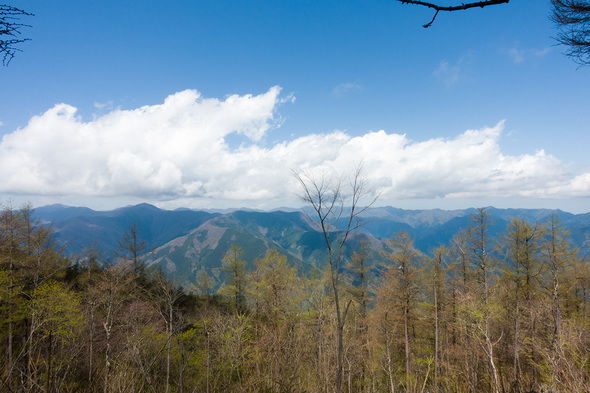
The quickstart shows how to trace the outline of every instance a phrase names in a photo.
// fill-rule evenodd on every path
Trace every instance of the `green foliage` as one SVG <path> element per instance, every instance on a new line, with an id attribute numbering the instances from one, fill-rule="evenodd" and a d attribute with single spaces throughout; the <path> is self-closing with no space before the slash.
<path id="1" fill-rule="evenodd" d="M 240 247 L 234 244 L 226 254 L 223 260 L 222 270 L 225 274 L 226 281 L 220 288 L 218 292 L 221 295 L 227 298 L 236 312 L 241 315 L 245 312 L 245 292 L 247 283 L 246 270 L 245 272 L 246 263 L 241 257 L 242 251 Z"/>
<path id="2" fill-rule="evenodd" d="M 83 324 L 83 316 L 80 310 L 80 303 L 77 295 L 68 289 L 61 283 L 52 281 L 43 284 L 32 292 L 31 297 L 27 305 L 28 310 L 31 320 L 32 330 L 38 334 L 40 339 L 45 338 L 51 334 L 60 340 L 64 341 L 75 338 L 82 328 Z"/>
<path id="3" fill-rule="evenodd" d="M 275 249 L 269 249 L 263 258 L 255 261 L 256 271 L 253 272 L 249 281 L 250 292 L 252 299 L 251 303 L 255 309 L 257 314 L 276 322 L 288 316 L 295 311 L 297 294 L 296 289 L 297 271 L 295 267 L 289 267 L 286 256 L 282 255 Z"/>
<path id="4" fill-rule="evenodd" d="M 408 233 L 398 233 L 391 242 L 386 264 L 376 270 L 369 259 L 377 253 L 368 243 L 349 242 L 358 246 L 344 256 L 345 267 L 338 291 L 342 305 L 351 305 L 344 324 L 338 321 L 329 265 L 300 271 L 280 249 L 270 249 L 259 259 L 250 259 L 234 243 L 223 258 L 223 285 L 218 297 L 210 294 L 212 276 L 199 274 L 201 297 L 190 295 L 161 273 L 147 269 L 143 275 L 130 260 L 110 265 L 99 252 L 90 251 L 65 270 L 66 259 L 52 244 L 49 234 L 30 218 L 30 212 L 10 210 L 0 215 L 0 334 L 2 338 L 0 391 L 173 392 L 185 391 L 220 392 L 230 391 L 309 392 L 336 390 L 336 371 L 339 337 L 334 328 L 342 325 L 342 390 L 360 392 L 392 391 L 417 392 L 588 391 L 590 384 L 590 265 L 578 255 L 557 219 L 535 225 L 516 218 L 498 238 L 486 230 L 483 210 L 453 243 L 436 249 L 428 256 L 417 252 Z M 378 271 L 375 282 L 367 279 Z"/>

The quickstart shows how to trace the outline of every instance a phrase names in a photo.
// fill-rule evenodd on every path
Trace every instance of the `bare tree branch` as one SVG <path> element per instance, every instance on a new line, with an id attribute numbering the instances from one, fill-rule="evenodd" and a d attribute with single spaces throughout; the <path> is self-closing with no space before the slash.
<path id="1" fill-rule="evenodd" d="M 26 38 L 18 38 L 21 34 L 21 29 L 24 27 L 30 27 L 30 25 L 20 23 L 20 18 L 24 16 L 34 16 L 32 14 L 15 7 L 0 4 L 0 54 L 3 58 L 2 62 L 5 66 L 9 64 L 17 51 L 22 51 L 15 46 L 16 45 L 31 39 Z M 4 38 L 4 36 L 8 36 L 8 38 Z"/>
<path id="2" fill-rule="evenodd" d="M 343 308 L 340 302 L 341 280 L 340 276 L 345 243 L 353 231 L 361 226 L 360 215 L 374 204 L 379 195 L 375 195 L 366 205 L 360 206 L 361 201 L 372 195 L 372 190 L 369 185 L 363 166 L 359 163 L 348 177 L 341 176 L 336 178 L 330 178 L 323 172 L 319 177 L 303 171 L 294 171 L 293 174 L 300 184 L 302 192 L 299 196 L 302 201 L 310 204 L 322 230 L 327 249 L 332 293 L 336 310 L 338 347 L 336 381 L 336 392 L 341 393 L 343 370 L 343 341 L 346 316 L 352 300 Z"/>
<path id="3" fill-rule="evenodd" d="M 590 0 L 551 0 L 553 11 L 551 18 L 559 30 L 559 34 L 556 38 L 559 43 L 568 47 L 565 54 L 570 57 L 577 63 L 581 65 L 590 65 Z"/>
<path id="4" fill-rule="evenodd" d="M 431 26 L 435 20 L 440 10 L 450 12 L 470 9 L 471 8 L 483 8 L 488 6 L 509 3 L 509 0 L 487 0 L 465 3 L 461 3 L 460 5 L 446 6 L 429 2 L 418 0 L 396 0 L 404 4 L 409 4 L 422 6 L 433 9 L 436 11 L 431 21 L 423 25 L 423 27 L 427 28 Z"/>

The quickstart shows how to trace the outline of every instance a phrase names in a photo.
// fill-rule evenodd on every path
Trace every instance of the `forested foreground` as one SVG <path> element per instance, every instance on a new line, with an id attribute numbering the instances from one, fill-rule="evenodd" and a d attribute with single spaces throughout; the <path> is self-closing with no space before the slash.
<path id="1" fill-rule="evenodd" d="M 195 275 L 195 287 L 181 289 L 159 272 L 141 264 L 142 242 L 134 225 L 120 243 L 119 256 L 107 258 L 94 249 L 74 261 L 53 245 L 50 229 L 31 218 L 31 208 L 3 209 L 0 219 L 0 331 L 2 335 L 0 392 L 267 392 L 375 392 L 590 392 L 590 329 L 588 304 L 590 268 L 568 244 L 568 236 L 555 216 L 545 222 L 531 223 L 514 218 L 504 233 L 492 238 L 489 232 L 491 222 L 484 208 L 472 217 L 471 225 L 457 234 L 453 241 L 424 256 L 414 248 L 412 239 L 402 231 L 391 240 L 392 252 L 375 260 L 369 244 L 362 244 L 350 254 L 340 280 L 334 281 L 329 268 L 304 274 L 289 266 L 285 257 L 272 249 L 247 272 L 238 246 L 232 247 L 223 260 L 225 284 L 213 294 L 213 281 L 204 270 Z"/>

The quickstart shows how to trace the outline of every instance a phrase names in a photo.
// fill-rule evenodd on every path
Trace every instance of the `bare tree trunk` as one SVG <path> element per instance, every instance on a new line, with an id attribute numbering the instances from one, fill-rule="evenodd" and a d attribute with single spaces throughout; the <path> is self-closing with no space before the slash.
<path id="1" fill-rule="evenodd" d="M 8 325 L 7 350 L 7 372 L 8 386 L 11 391 L 12 389 L 12 380 L 11 375 L 13 367 L 13 308 L 13 286 L 14 284 L 12 274 L 13 266 L 12 259 L 10 262 L 10 282 L 9 293 L 8 316 L 9 320 Z"/>
<path id="2" fill-rule="evenodd" d="M 388 376 L 390 387 L 390 392 L 393 393 L 395 392 L 393 376 L 392 363 L 389 342 L 389 337 L 387 325 L 387 321 L 385 320 L 383 324 L 384 324 L 385 347 L 386 351 L 388 371 Z M 387 318 L 387 315 L 385 315 L 385 318 Z"/>
<path id="3" fill-rule="evenodd" d="M 434 289 L 434 295 L 435 317 L 435 326 L 434 365 L 434 392 L 437 393 L 438 391 L 438 383 L 439 361 L 439 310 L 437 286 L 435 282 Z"/>
<path id="4" fill-rule="evenodd" d="M 26 347 L 27 372 L 27 389 L 32 390 L 34 385 L 33 380 L 35 372 L 33 368 L 33 347 L 34 331 L 33 325 L 36 319 L 35 312 L 32 312 L 29 319 L 28 332 L 27 331 L 28 337 L 25 343 Z"/>
<path id="5" fill-rule="evenodd" d="M 552 291 L 551 295 L 552 307 L 552 311 L 554 322 L 554 329 L 552 341 L 551 356 L 555 365 L 552 377 L 554 381 L 559 378 L 557 374 L 562 362 L 562 341 L 562 327 L 561 302 L 560 291 L 561 281 L 560 272 L 566 267 L 568 258 L 571 254 L 570 246 L 566 239 L 568 233 L 564 231 L 559 219 L 556 215 L 552 215 L 547 225 L 546 255 L 550 270 L 552 282 Z"/>
<path id="6" fill-rule="evenodd" d="M 51 393 L 52 389 L 51 384 L 52 377 L 51 379 L 52 373 L 52 355 L 53 355 L 52 351 L 53 347 L 52 343 L 53 339 L 52 335 L 52 331 L 49 332 L 48 342 L 49 340 L 48 347 L 48 364 L 47 375 L 46 380 L 47 380 L 46 384 L 48 393 Z"/>
<path id="7" fill-rule="evenodd" d="M 343 365 L 343 345 L 344 321 L 340 309 L 340 305 L 338 291 L 338 279 L 333 277 L 332 280 L 337 319 L 337 364 L 336 387 L 336 391 L 337 393 L 341 392 L 342 383 Z"/>
<path id="8" fill-rule="evenodd" d="M 301 199 L 305 202 L 311 204 L 313 210 L 317 217 L 326 244 L 330 271 L 331 284 L 337 316 L 337 357 L 336 380 L 336 393 L 340 393 L 342 386 L 343 354 L 343 335 L 347 312 L 351 302 L 343 310 L 340 303 L 339 292 L 341 284 L 340 279 L 340 270 L 342 266 L 344 246 L 350 234 L 360 226 L 360 216 L 373 205 L 377 197 L 364 207 L 359 206 L 361 199 L 371 193 L 361 165 L 357 165 L 349 179 L 349 190 L 345 193 L 342 176 L 334 182 L 324 177 L 315 178 L 308 174 L 294 173 L 302 188 Z M 349 203 L 346 207 L 345 199 Z"/>
<path id="9" fill-rule="evenodd" d="M 105 364 L 104 387 L 104 393 L 109 393 L 109 381 L 111 365 L 111 339 L 110 341 L 111 335 L 111 329 L 109 325 L 108 325 L 106 321 L 103 325 L 105 330 L 106 336 Z"/>
<path id="10" fill-rule="evenodd" d="M 92 386 L 93 364 L 93 358 L 94 354 L 93 352 L 94 348 L 93 343 L 94 345 L 94 302 L 90 302 L 90 310 L 89 333 L 89 343 L 88 347 L 89 351 L 88 353 L 89 361 L 88 368 L 89 366 L 88 375 L 88 387 Z"/>
<path id="11" fill-rule="evenodd" d="M 113 321 L 114 316 L 113 315 L 114 300 L 113 289 L 114 288 L 110 287 L 113 283 L 109 281 L 109 289 L 107 309 L 106 312 L 105 321 L 103 322 L 103 326 L 105 330 L 106 345 L 105 354 L 105 364 L 104 387 L 104 393 L 108 393 L 110 391 L 109 386 L 110 381 L 111 363 L 111 340 Z"/>
<path id="12" fill-rule="evenodd" d="M 210 393 L 210 336 L 209 331 L 206 332 L 207 336 L 207 367 L 206 386 L 206 393 Z"/>
<path id="13" fill-rule="evenodd" d="M 492 383 L 493 383 L 493 393 L 499 393 L 500 389 L 500 385 L 498 376 L 498 372 L 495 364 L 493 350 L 493 344 L 491 341 L 489 336 L 486 336 L 487 353 L 488 355 L 491 372 L 493 379 Z"/>
<path id="14" fill-rule="evenodd" d="M 404 333 L 405 355 L 405 360 L 406 382 L 406 391 L 410 392 L 410 376 L 411 372 L 410 355 L 410 348 L 409 325 L 409 306 L 406 304 L 404 307 Z"/>
<path id="15" fill-rule="evenodd" d="M 173 313 L 173 304 L 169 304 L 169 318 L 168 327 L 167 348 L 166 371 L 166 385 L 165 392 L 167 393 L 169 392 L 170 376 L 171 350 L 171 341 L 173 330 L 173 319 L 172 321 Z"/>
<path id="16" fill-rule="evenodd" d="M 498 393 L 500 388 L 497 370 L 494 359 L 493 348 L 493 344 L 491 340 L 490 323 L 490 285 L 492 270 L 492 258 L 490 255 L 490 240 L 488 234 L 491 224 L 489 214 L 486 209 L 480 208 L 476 214 L 472 215 L 472 222 L 469 231 L 469 244 L 473 259 L 473 262 L 478 270 L 483 294 L 483 321 L 484 327 L 482 332 L 485 340 L 484 348 L 488 359 L 492 389 L 493 393 Z"/>
<path id="17" fill-rule="evenodd" d="M 520 311 L 520 298 L 519 300 L 520 295 L 519 291 L 520 287 L 519 283 L 517 283 L 515 297 L 516 295 L 515 306 L 514 333 L 513 350 L 513 372 L 514 384 L 517 390 L 520 384 L 519 353 L 519 333 Z"/>
<path id="18" fill-rule="evenodd" d="M 538 386 L 538 372 L 537 368 L 536 337 L 536 317 L 534 311 L 530 294 L 527 297 L 527 301 L 529 310 L 530 326 L 531 350 L 531 359 L 533 366 L 533 385 L 534 387 Z"/>

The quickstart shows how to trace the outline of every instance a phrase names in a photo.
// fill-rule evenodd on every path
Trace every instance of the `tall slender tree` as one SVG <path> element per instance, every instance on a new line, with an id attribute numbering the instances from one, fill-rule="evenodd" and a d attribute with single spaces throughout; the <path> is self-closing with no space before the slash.
<path id="1" fill-rule="evenodd" d="M 439 391 L 441 367 L 441 355 L 442 339 L 441 335 L 442 325 L 442 319 L 444 300 L 446 294 L 445 281 L 448 251 L 446 247 L 440 245 L 434 252 L 430 259 L 431 280 L 430 287 L 431 285 L 432 296 L 434 327 L 434 357 L 433 388 L 435 393 Z"/>
<path id="2" fill-rule="evenodd" d="M 336 383 L 336 392 L 340 393 L 342 389 L 344 353 L 344 329 L 351 301 L 342 305 L 342 268 L 344 267 L 345 245 L 352 233 L 361 226 L 361 216 L 376 202 L 377 196 L 371 197 L 372 192 L 362 166 L 358 164 L 349 176 L 341 176 L 334 179 L 328 177 L 325 173 L 317 176 L 304 172 L 295 172 L 294 174 L 300 185 L 302 190 L 300 197 L 305 203 L 309 204 L 320 227 L 326 245 L 332 293 L 336 310 L 337 352 Z M 368 196 L 367 204 L 361 204 Z"/>
<path id="3" fill-rule="evenodd" d="M 404 353 L 405 385 L 407 393 L 413 391 L 414 383 L 412 378 L 413 364 L 412 332 L 417 311 L 417 305 L 421 289 L 420 277 L 422 268 L 420 264 L 421 253 L 414 246 L 414 240 L 406 231 L 400 231 L 389 242 L 392 252 L 386 255 L 391 263 L 387 265 L 387 270 L 384 275 L 384 279 L 380 293 L 390 305 L 393 317 L 401 321 L 402 329 Z"/>
<path id="4" fill-rule="evenodd" d="M 560 370 L 563 361 L 562 356 L 564 352 L 562 346 L 562 328 L 563 274 L 570 262 L 574 253 L 572 248 L 567 239 L 569 234 L 563 227 L 563 225 L 558 215 L 554 213 L 548 219 L 545 223 L 545 234 L 543 244 L 543 255 L 548 268 L 550 279 L 547 287 L 551 305 L 551 316 L 553 320 L 553 325 L 551 341 L 550 362 L 550 378 L 552 390 L 556 388 L 558 383 Z"/>
<path id="5" fill-rule="evenodd" d="M 513 284 L 509 289 L 510 296 L 512 303 L 511 312 L 513 316 L 512 385 L 514 390 L 519 391 L 522 387 L 522 368 L 520 354 L 524 343 L 535 343 L 536 317 L 533 302 L 534 294 L 538 289 L 538 279 L 541 272 L 540 255 L 540 243 L 542 231 L 538 225 L 532 225 L 522 218 L 513 218 L 509 223 L 504 240 L 506 245 L 507 261 L 505 265 L 505 274 Z M 526 354 L 527 362 L 533 369 L 533 377 L 532 386 L 527 388 L 533 389 L 537 388 L 536 353 L 532 344 L 530 352 Z M 521 320 L 523 316 L 523 308 L 529 309 L 527 314 L 529 322 L 526 333 L 521 332 Z M 524 300 L 524 308 L 521 300 Z"/>
<path id="6" fill-rule="evenodd" d="M 120 251 L 120 256 L 125 259 L 130 260 L 132 263 L 136 278 L 140 284 L 146 281 L 146 275 L 148 274 L 145 266 L 141 259 L 142 255 L 147 248 L 147 243 L 141 237 L 141 229 L 139 225 L 135 220 L 128 227 L 122 237 L 118 242 L 118 246 Z"/>
<path id="7" fill-rule="evenodd" d="M 479 208 L 476 213 L 471 215 L 471 222 L 467 232 L 467 246 L 469 250 L 471 262 L 475 269 L 477 278 L 478 286 L 476 294 L 477 298 L 475 304 L 481 313 L 481 318 L 474 325 L 478 332 L 481 334 L 483 343 L 482 346 L 488 360 L 491 387 L 493 393 L 499 393 L 501 388 L 494 350 L 495 341 L 492 337 L 491 321 L 494 310 L 492 310 L 491 293 L 496 262 L 494 255 L 494 246 L 490 232 L 490 229 L 493 223 L 488 211 L 484 208 Z"/>
<path id="8" fill-rule="evenodd" d="M 372 282 L 372 276 L 370 272 L 371 264 L 371 255 L 372 251 L 369 243 L 367 239 L 361 239 L 358 249 L 354 251 L 347 266 L 350 278 L 349 291 L 356 304 L 355 311 L 356 321 L 357 319 L 355 334 L 358 344 L 353 347 L 359 352 L 360 360 L 360 370 L 356 370 L 359 377 L 358 385 L 366 384 L 367 374 L 368 372 L 371 379 L 373 378 L 369 368 L 370 348 L 370 342 L 367 313 L 370 300 L 370 286 Z"/>
<path id="9" fill-rule="evenodd" d="M 229 299 L 235 311 L 238 315 L 243 315 L 246 311 L 245 295 L 247 280 L 245 268 L 247 264 L 241 258 L 242 250 L 238 245 L 233 244 L 224 256 L 222 270 L 225 274 L 226 282 L 219 288 L 219 293 Z"/>

